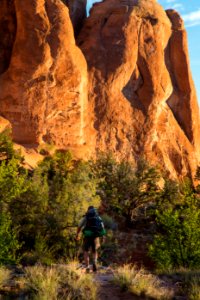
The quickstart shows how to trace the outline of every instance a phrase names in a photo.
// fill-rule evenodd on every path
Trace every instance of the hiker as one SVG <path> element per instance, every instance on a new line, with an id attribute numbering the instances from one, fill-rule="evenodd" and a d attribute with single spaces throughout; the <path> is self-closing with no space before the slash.
<path id="1" fill-rule="evenodd" d="M 99 215 L 97 211 L 93 206 L 89 206 L 87 211 L 85 215 L 81 220 L 78 226 L 77 230 L 76 239 L 79 240 L 80 238 L 80 234 L 81 230 L 82 230 L 84 238 L 83 243 L 84 259 L 86 267 L 86 271 L 90 271 L 89 264 L 89 252 L 90 248 L 92 250 L 93 258 L 93 272 L 97 272 L 97 261 L 98 255 L 97 251 L 100 246 L 100 242 L 99 237 L 105 235 L 105 231 L 103 222 Z"/>

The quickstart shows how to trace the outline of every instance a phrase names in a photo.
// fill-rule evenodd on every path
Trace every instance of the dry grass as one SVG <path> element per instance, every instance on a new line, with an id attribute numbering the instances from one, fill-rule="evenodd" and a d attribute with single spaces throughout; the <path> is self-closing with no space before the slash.
<path id="1" fill-rule="evenodd" d="M 163 283 L 155 276 L 149 273 L 148 273 L 143 269 L 138 269 L 137 267 L 130 265 L 125 265 L 122 267 L 120 267 L 115 271 L 114 276 L 114 282 L 120 286 L 123 290 L 127 290 L 134 294 L 134 295 L 147 297 L 151 297 L 155 299 L 172 299 L 173 297 L 173 291 L 166 287 L 164 287 Z"/>
<path id="2" fill-rule="evenodd" d="M 38 265 L 38 266 L 31 267 L 27 267 L 25 271 L 26 284 L 29 289 L 33 292 L 33 297 L 34 299 L 43 300 L 54 300 L 58 299 L 58 293 L 60 285 L 60 275 L 58 271 L 54 268 L 49 268 Z"/>
<path id="3" fill-rule="evenodd" d="M 190 285 L 190 286 L 188 294 L 189 300 L 200 300 L 200 279 L 199 277 L 195 277 L 191 280 Z"/>
<path id="4" fill-rule="evenodd" d="M 7 269 L 4 267 L 0 267 L 0 289 L 2 289 L 4 285 L 5 285 L 9 282 L 11 275 L 11 271 Z"/>
<path id="5" fill-rule="evenodd" d="M 200 300 L 200 270 L 196 269 L 191 269 L 183 268 L 182 266 L 182 268 L 163 271 L 157 271 L 158 276 L 163 276 L 168 278 L 174 283 L 178 282 L 179 284 L 176 288 L 176 292 L 181 295 L 187 295 L 187 299 L 192 300 Z"/>
<path id="6" fill-rule="evenodd" d="M 61 272 L 64 277 L 63 280 L 67 281 L 68 289 L 67 300 L 73 300 L 77 299 L 84 300 L 93 300 L 97 299 L 98 286 L 91 275 L 89 274 L 83 273 L 82 269 L 78 268 L 79 263 L 75 261 L 71 261 L 67 265 Z"/>
<path id="7" fill-rule="evenodd" d="M 98 288 L 91 275 L 82 273 L 80 268 L 79 270 L 77 267 L 78 266 L 77 262 L 70 262 L 68 265 L 64 266 L 44 267 L 40 265 L 26 268 L 26 274 L 25 276 L 26 280 L 26 284 L 31 292 L 32 290 L 33 298 L 39 300 L 55 300 L 59 299 L 72 300 L 93 300 L 97 299 L 97 292 Z"/>

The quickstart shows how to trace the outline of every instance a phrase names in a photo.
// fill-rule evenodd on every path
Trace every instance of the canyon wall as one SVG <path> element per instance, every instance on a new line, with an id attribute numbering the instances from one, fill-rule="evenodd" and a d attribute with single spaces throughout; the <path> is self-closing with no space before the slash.
<path id="1" fill-rule="evenodd" d="M 1 65 L 0 84 L 0 115 L 12 123 L 13 137 L 15 142 L 32 146 L 38 145 L 43 142 L 54 144 L 58 147 L 64 148 L 84 145 L 86 132 L 86 118 L 88 97 L 87 94 L 87 65 L 84 57 L 81 51 L 75 44 L 74 32 L 67 7 L 59 0 L 28 0 L 24 6 L 24 1 L 20 0 L 10 1 L 4 0 L 0 2 L 0 10 L 2 14 L 1 25 L 4 29 L 1 32 L 1 41 L 3 50 L 0 56 Z M 9 32 L 5 31 L 5 26 L 9 26 Z"/>
<path id="2" fill-rule="evenodd" d="M 164 168 L 172 177 L 193 176 L 200 161 L 200 121 L 198 104 L 190 69 L 187 45 L 187 37 L 183 22 L 178 13 L 172 10 L 165 11 L 155 0 L 106 0 L 93 6 L 89 18 L 85 18 L 86 1 L 66 0 L 27 0 L 25 6 L 23 0 L 1 0 L 0 5 L 0 115 L 11 123 L 14 141 L 32 147 L 45 143 L 53 144 L 58 148 L 70 149 L 83 158 L 95 157 L 97 151 L 111 151 L 119 160 L 124 158 L 136 161 L 141 157 L 146 157 L 151 164 L 157 164 Z"/>

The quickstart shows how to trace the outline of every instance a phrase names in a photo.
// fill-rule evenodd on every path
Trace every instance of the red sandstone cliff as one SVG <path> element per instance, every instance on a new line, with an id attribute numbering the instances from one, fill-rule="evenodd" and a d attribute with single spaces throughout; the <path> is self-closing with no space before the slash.
<path id="1" fill-rule="evenodd" d="M 78 40 L 78 43 L 86 58 L 89 70 L 89 102 L 94 112 L 94 124 L 96 131 L 96 149 L 107 151 L 108 149 L 122 157 L 132 157 L 136 159 L 143 154 L 149 161 L 163 165 L 172 175 L 194 172 L 197 162 L 200 158 L 200 126 L 199 113 L 194 85 L 191 77 L 188 54 L 186 33 L 181 19 L 177 13 L 173 11 L 164 12 L 162 8 L 156 1 L 136 0 L 107 0 L 102 3 L 96 4 L 91 12 L 91 16 L 86 21 Z"/>
<path id="2" fill-rule="evenodd" d="M 85 142 L 85 135 L 87 104 L 88 99 L 87 94 L 87 67 L 85 59 L 79 48 L 75 44 L 74 34 L 67 7 L 59 0 L 36 0 L 26 1 L 26 6 L 22 0 L 10 1 L 4 0 L 0 2 L 1 20 L 1 27 L 4 28 L 1 32 L 1 41 L 3 50 L 0 57 L 1 61 L 0 89 L 0 114 L 11 122 L 13 131 L 13 137 L 16 142 L 24 144 L 38 144 L 43 142 L 53 143 L 60 147 L 66 147 L 76 145 L 83 145 Z M 5 31 L 6 26 L 9 26 L 9 32 Z"/>
<path id="3" fill-rule="evenodd" d="M 77 40 L 76 47 L 71 20 L 77 33 L 80 29 L 80 25 L 85 16 L 85 1 L 68 0 L 27 0 L 25 6 L 23 0 L 1 0 L 0 8 L 0 115 L 11 122 L 14 140 L 19 143 L 36 145 L 43 142 L 54 143 L 57 147 L 68 148 L 78 152 L 82 158 L 93 156 L 98 150 L 111 151 L 119 158 L 126 157 L 135 160 L 142 155 L 152 162 L 160 164 L 173 176 L 180 176 L 188 174 L 194 174 L 196 167 L 200 160 L 200 123 L 198 106 L 194 86 L 190 72 L 186 32 L 180 16 L 173 10 L 165 12 L 160 5 L 153 0 L 106 0 L 93 6 L 90 17 L 86 19 Z M 71 21 L 68 9 L 64 3 L 69 6 Z"/>

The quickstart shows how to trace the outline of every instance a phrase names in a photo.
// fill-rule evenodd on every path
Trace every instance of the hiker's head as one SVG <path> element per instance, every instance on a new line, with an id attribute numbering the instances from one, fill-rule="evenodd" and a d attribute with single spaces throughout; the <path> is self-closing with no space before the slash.
<path id="1" fill-rule="evenodd" d="M 89 206 L 87 211 L 94 210 L 94 206 Z"/>

